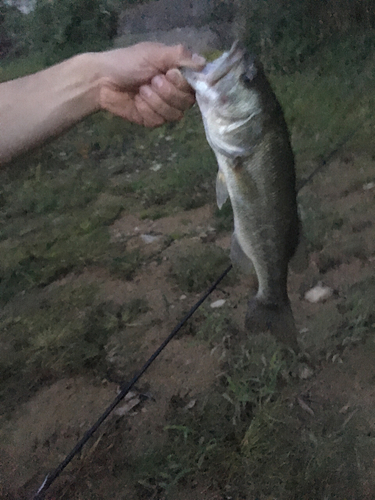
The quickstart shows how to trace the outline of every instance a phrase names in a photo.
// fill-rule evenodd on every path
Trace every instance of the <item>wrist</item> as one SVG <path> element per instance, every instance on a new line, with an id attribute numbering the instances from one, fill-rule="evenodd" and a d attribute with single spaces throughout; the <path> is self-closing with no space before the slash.
<path id="1" fill-rule="evenodd" d="M 85 53 L 75 56 L 71 59 L 74 71 L 75 69 L 79 77 L 79 85 L 81 85 L 81 91 L 84 97 L 85 105 L 88 114 L 96 112 L 102 109 L 101 102 L 101 94 L 102 90 L 108 83 L 108 79 L 105 75 L 105 70 L 102 63 L 101 53 L 90 52 L 92 53 Z"/>
<path id="2" fill-rule="evenodd" d="M 86 55 L 91 59 L 90 65 L 95 68 L 94 72 L 95 76 L 95 101 L 97 110 L 109 110 L 111 98 L 114 92 L 118 92 L 120 88 L 118 76 L 116 72 L 116 61 L 113 61 L 111 56 L 115 51 L 108 51 L 104 52 L 90 53 Z"/>

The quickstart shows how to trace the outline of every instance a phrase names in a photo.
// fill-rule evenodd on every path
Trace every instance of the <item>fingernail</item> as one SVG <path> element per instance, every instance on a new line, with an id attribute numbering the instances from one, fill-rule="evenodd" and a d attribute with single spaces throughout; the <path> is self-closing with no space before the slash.
<path id="1" fill-rule="evenodd" d="M 195 53 L 192 56 L 192 61 L 198 65 L 205 65 L 206 63 L 206 59 L 202 56 L 199 55 Z"/>
<path id="2" fill-rule="evenodd" d="M 152 94 L 152 92 L 149 86 L 145 85 L 143 85 L 140 89 L 140 93 L 144 95 L 146 97 L 150 97 Z"/>
<path id="3" fill-rule="evenodd" d="M 156 87 L 161 88 L 163 84 L 163 79 L 159 74 L 152 79 L 152 85 L 153 83 Z"/>

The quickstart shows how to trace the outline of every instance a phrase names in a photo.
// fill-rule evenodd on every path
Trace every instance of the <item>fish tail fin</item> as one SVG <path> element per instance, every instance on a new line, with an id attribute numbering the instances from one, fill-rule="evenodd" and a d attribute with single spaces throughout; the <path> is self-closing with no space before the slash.
<path id="1" fill-rule="evenodd" d="M 276 337 L 276 339 L 292 348 L 294 351 L 298 352 L 299 348 L 297 340 L 297 332 L 291 307 L 289 301 L 278 304 L 265 303 L 256 297 L 249 301 L 246 315 L 245 324 L 246 329 L 255 334 L 268 331 Z"/>

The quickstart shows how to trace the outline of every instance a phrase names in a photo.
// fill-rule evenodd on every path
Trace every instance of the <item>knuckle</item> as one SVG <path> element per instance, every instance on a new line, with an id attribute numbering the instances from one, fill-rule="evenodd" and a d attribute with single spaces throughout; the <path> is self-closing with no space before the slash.
<path id="1" fill-rule="evenodd" d="M 184 78 L 179 70 L 174 68 L 174 69 L 169 70 L 166 75 L 166 78 L 169 83 L 170 84 L 178 88 L 188 86 L 188 84 Z"/>

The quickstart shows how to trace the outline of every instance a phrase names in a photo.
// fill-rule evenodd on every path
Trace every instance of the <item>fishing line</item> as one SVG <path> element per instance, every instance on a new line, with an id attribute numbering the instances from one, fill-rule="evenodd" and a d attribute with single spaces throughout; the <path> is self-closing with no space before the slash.
<path id="1" fill-rule="evenodd" d="M 33 500 L 43 500 L 47 491 L 55 480 L 72 460 L 81 450 L 90 438 L 114 409 L 128 393 L 166 346 L 172 340 L 182 327 L 190 318 L 208 297 L 229 272 L 233 268 L 230 264 L 227 268 L 190 310 L 159 347 L 146 362 L 138 373 L 129 383 L 125 384 L 118 395 L 88 431 L 84 435 L 81 439 L 54 471 L 47 475 L 39 489 L 33 497 Z"/>

